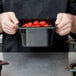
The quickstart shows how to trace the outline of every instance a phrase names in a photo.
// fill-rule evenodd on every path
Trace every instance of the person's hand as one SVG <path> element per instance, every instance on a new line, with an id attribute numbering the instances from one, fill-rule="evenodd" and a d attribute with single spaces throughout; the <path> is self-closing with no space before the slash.
<path id="1" fill-rule="evenodd" d="M 18 22 L 19 23 L 15 15 L 15 13 L 11 12 L 7 12 L 0 14 L 1 19 L 1 23 L 0 23 L 3 31 L 8 34 L 15 34 L 18 26 Z"/>
<path id="2" fill-rule="evenodd" d="M 69 34 L 71 30 L 73 21 L 73 15 L 64 13 L 59 13 L 57 16 L 56 23 L 55 21 L 56 25 L 56 32 L 61 36 L 63 36 Z"/>

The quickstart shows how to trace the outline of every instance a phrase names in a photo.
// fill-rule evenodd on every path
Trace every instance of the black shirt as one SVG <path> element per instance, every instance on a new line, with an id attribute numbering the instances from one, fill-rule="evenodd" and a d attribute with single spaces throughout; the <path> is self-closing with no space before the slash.
<path id="1" fill-rule="evenodd" d="M 23 18 L 51 18 L 49 17 L 54 18 L 56 18 L 57 14 L 61 12 L 76 14 L 76 7 L 75 9 L 76 1 L 74 0 L 69 1 L 71 0 L 63 0 L 65 1 L 59 0 L 3 0 L 4 11 L 6 12 L 10 11 L 14 11 L 15 12 L 18 19 Z M 60 51 L 64 52 L 63 51 L 65 52 L 69 50 L 68 45 L 68 44 L 64 42 L 67 40 L 68 40 L 68 36 L 67 35 L 65 36 L 59 36 L 56 32 L 54 33 L 53 46 L 48 48 L 49 47 L 42 47 L 44 48 L 40 47 L 41 48 L 37 47 L 39 48 L 35 47 L 34 48 L 28 47 L 23 47 L 21 44 L 21 37 L 19 32 L 18 31 L 15 35 L 11 35 L 4 33 L 3 36 L 3 52 L 26 52 L 24 51 L 29 52 L 35 51 L 33 52 L 37 51 L 35 52 L 56 52 Z"/>
<path id="2" fill-rule="evenodd" d="M 3 5 L 2 0 L 0 0 L 0 13 L 4 12 L 3 11 Z"/>

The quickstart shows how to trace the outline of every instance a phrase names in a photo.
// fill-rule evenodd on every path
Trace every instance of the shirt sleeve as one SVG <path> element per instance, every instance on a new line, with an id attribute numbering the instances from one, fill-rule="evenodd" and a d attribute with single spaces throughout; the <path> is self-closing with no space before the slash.
<path id="1" fill-rule="evenodd" d="M 76 39 L 76 34 L 74 33 L 70 33 L 70 36 L 74 39 Z"/>
<path id="2" fill-rule="evenodd" d="M 76 0 L 70 0 L 69 6 L 68 9 L 69 9 L 68 13 L 75 15 L 76 15 Z M 76 34 L 74 33 L 70 33 L 70 36 L 74 39 L 76 39 Z"/>
<path id="3" fill-rule="evenodd" d="M 4 12 L 3 11 L 3 5 L 2 0 L 0 0 L 0 13 Z"/>
<path id="4" fill-rule="evenodd" d="M 68 0 L 70 1 L 69 6 L 69 13 L 74 14 L 72 15 L 76 15 L 76 0 Z"/>

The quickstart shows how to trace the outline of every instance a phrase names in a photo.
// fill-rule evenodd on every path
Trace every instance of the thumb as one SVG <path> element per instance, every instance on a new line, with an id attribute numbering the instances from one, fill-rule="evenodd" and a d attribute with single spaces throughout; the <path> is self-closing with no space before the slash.
<path id="1" fill-rule="evenodd" d="M 57 16 L 57 18 L 55 22 L 55 24 L 59 24 L 61 21 L 63 17 L 63 13 L 59 13 Z"/>

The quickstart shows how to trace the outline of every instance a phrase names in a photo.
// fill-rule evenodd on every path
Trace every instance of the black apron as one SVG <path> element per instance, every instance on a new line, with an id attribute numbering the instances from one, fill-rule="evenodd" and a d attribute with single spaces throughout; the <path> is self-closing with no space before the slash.
<path id="1" fill-rule="evenodd" d="M 71 2 L 67 2 L 70 0 L 63 0 L 65 1 L 59 0 L 3 0 L 4 11 L 6 12 L 11 11 L 15 12 L 18 19 L 23 18 L 30 18 L 28 19 L 33 18 L 56 18 L 57 14 L 61 12 L 69 12 L 70 9 L 68 8 L 70 4 L 69 3 Z M 15 35 L 11 35 L 4 33 L 3 36 L 3 52 L 26 52 L 24 51 L 29 52 L 34 52 L 32 51 L 37 52 L 52 52 L 56 51 L 54 52 L 60 51 L 65 52 L 69 50 L 68 48 L 68 44 L 64 42 L 69 39 L 68 38 L 67 34 L 66 36 L 59 36 L 56 32 L 54 33 L 53 46 L 48 48 L 49 47 L 37 47 L 39 48 L 35 47 L 23 47 L 21 44 L 21 39 L 20 34 L 18 31 Z"/>

